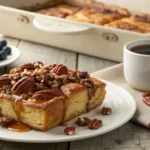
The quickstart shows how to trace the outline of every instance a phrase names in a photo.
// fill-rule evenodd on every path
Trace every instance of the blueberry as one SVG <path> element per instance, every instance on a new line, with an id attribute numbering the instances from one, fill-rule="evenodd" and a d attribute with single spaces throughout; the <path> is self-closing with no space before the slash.
<path id="1" fill-rule="evenodd" d="M 0 40 L 0 44 L 4 47 L 5 46 L 7 46 L 7 41 L 5 40 Z"/>
<path id="2" fill-rule="evenodd" d="M 0 60 L 3 60 L 7 58 L 7 52 L 4 51 L 0 51 Z"/>
<path id="3" fill-rule="evenodd" d="M 6 52 L 7 52 L 8 55 L 10 55 L 12 50 L 10 47 L 5 46 L 2 50 Z"/>

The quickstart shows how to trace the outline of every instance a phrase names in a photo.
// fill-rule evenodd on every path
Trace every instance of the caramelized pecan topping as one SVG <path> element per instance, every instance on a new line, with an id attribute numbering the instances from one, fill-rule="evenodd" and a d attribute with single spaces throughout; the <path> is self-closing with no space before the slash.
<path id="1" fill-rule="evenodd" d="M 86 72 L 80 72 L 79 75 L 79 77 L 83 79 L 87 77 L 88 75 L 88 73 Z"/>
<path id="2" fill-rule="evenodd" d="M 5 85 L 9 85 L 11 83 L 11 79 L 9 77 L 5 76 L 0 76 L 0 87 L 4 86 Z"/>
<path id="3" fill-rule="evenodd" d="M 23 69 L 32 70 L 34 69 L 34 65 L 32 63 L 29 63 L 22 65 L 18 67 L 18 71 L 21 72 L 25 70 Z"/>
<path id="4" fill-rule="evenodd" d="M 56 66 L 52 69 L 52 73 L 56 73 L 54 74 L 59 75 L 67 74 L 68 73 L 68 69 L 65 65 L 61 64 Z"/>
<path id="5" fill-rule="evenodd" d="M 89 74 L 86 72 L 73 71 L 69 70 L 69 72 L 66 66 L 62 64 L 58 65 L 55 64 L 51 65 L 46 65 L 41 62 L 33 62 L 35 63 L 30 63 L 24 64 L 20 66 L 17 68 L 11 70 L 9 76 L 1 76 L 0 79 L 0 85 L 2 93 L 9 94 L 13 93 L 19 95 L 20 99 L 27 99 L 27 97 L 28 96 L 22 95 L 32 91 L 32 95 L 28 97 L 34 97 L 32 98 L 38 99 L 42 99 L 48 100 L 58 95 L 59 96 L 64 94 L 59 90 L 55 90 L 53 89 L 58 89 L 63 85 L 69 83 L 76 83 L 81 84 L 88 88 L 89 94 L 88 92 L 89 99 L 93 94 L 94 96 L 95 89 L 95 85 L 93 81 L 90 78 Z M 37 93 L 37 92 L 41 92 L 42 93 Z"/>
<path id="6" fill-rule="evenodd" d="M 64 95 L 62 91 L 57 89 L 49 89 L 45 90 L 39 91 L 33 94 L 32 98 L 38 100 L 49 100 L 55 97 L 62 96 Z"/>
<path id="7" fill-rule="evenodd" d="M 23 77 L 23 78 L 16 82 L 12 88 L 11 91 L 15 94 L 21 94 L 25 92 L 29 91 L 30 88 L 33 87 L 34 83 L 33 79 L 29 77 Z"/>
<path id="8" fill-rule="evenodd" d="M 9 125 L 9 124 L 14 120 L 8 117 L 0 117 L 0 125 L 5 126 Z"/>
<path id="9" fill-rule="evenodd" d="M 88 88 L 94 88 L 94 82 L 90 79 L 82 79 L 81 81 L 81 85 L 82 84 Z"/>

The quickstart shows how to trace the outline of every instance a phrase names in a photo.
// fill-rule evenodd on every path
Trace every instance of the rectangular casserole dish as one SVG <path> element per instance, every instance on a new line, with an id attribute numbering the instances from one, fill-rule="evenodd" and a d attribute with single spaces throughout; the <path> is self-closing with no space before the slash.
<path id="1" fill-rule="evenodd" d="M 46 6 L 55 4 L 60 2 L 62 0 L 21 0 L 19 1 L 15 0 L 11 1 L 7 0 L 1 0 L 0 5 L 0 32 L 5 35 L 18 38 L 35 42 L 52 46 L 69 50 L 90 55 L 107 59 L 121 62 L 123 58 L 123 45 L 128 42 L 132 40 L 141 39 L 150 39 L 150 34 L 144 34 L 112 28 L 102 26 L 93 24 L 79 22 L 67 20 L 50 16 L 48 16 L 18 9 L 19 7 L 38 6 L 41 4 L 46 3 Z M 78 5 L 88 4 L 91 1 L 87 0 L 76 0 L 74 3 L 74 0 L 65 0 L 70 3 L 75 5 L 76 1 Z M 124 6 L 128 6 L 127 0 Z M 145 12 L 142 9 L 141 12 Z M 130 9 L 132 12 L 132 7 Z M 135 11 L 137 9 L 133 9 Z"/>

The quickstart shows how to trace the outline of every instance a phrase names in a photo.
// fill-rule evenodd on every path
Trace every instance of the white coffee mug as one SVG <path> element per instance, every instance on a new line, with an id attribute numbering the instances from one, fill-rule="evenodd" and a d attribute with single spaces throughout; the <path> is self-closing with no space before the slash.
<path id="1" fill-rule="evenodd" d="M 134 47 L 145 45 L 150 45 L 150 40 L 137 40 L 127 43 L 124 47 L 124 75 L 127 82 L 134 88 L 144 91 L 150 91 L 150 55 L 136 53 L 133 51 L 130 50 Z"/>

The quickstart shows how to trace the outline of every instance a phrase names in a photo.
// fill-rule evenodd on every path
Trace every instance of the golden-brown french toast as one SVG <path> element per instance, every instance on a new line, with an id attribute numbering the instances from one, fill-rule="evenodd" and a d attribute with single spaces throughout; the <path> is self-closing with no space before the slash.
<path id="1" fill-rule="evenodd" d="M 138 19 L 137 16 L 133 16 L 129 18 L 124 18 L 120 20 L 115 21 L 105 25 L 105 26 L 110 27 L 121 29 L 126 30 L 137 32 L 142 33 L 146 33 L 144 34 L 149 33 L 150 33 L 150 23 L 145 21 L 145 23 L 142 18 Z"/>
<path id="2" fill-rule="evenodd" d="M 12 69 L 9 74 L 0 76 L 0 105 L 1 115 L 7 117 L 25 124 L 34 129 L 42 131 L 46 131 L 47 130 L 63 123 L 91 110 L 102 104 L 105 97 L 106 92 L 105 88 L 106 84 L 103 82 L 91 77 L 87 72 L 82 72 L 75 70 L 69 70 L 66 66 L 62 64 L 58 65 L 52 64 L 54 65 L 46 65 L 41 62 L 35 62 L 22 65 L 17 68 Z"/>
<path id="3" fill-rule="evenodd" d="M 69 15 L 71 15 L 77 12 L 80 8 L 64 4 L 61 4 L 54 7 L 45 9 L 43 9 L 36 11 L 38 13 L 47 15 L 52 16 L 59 17 L 60 18 L 64 18 Z"/>

